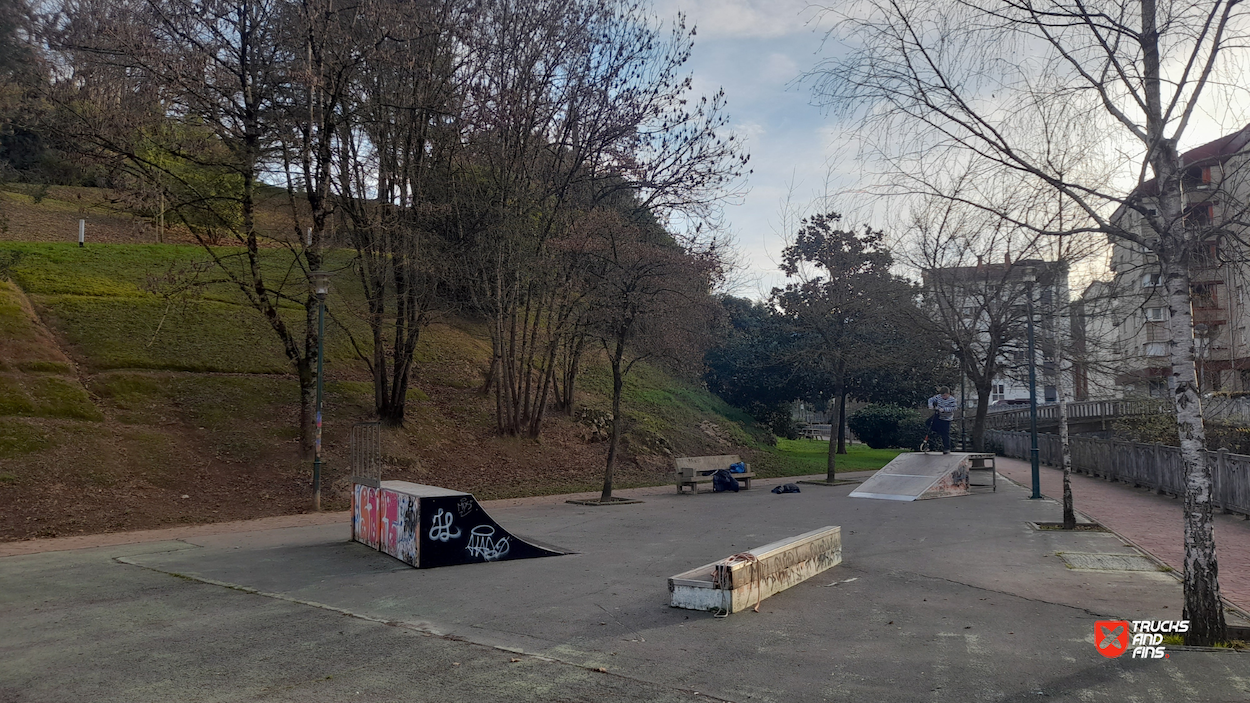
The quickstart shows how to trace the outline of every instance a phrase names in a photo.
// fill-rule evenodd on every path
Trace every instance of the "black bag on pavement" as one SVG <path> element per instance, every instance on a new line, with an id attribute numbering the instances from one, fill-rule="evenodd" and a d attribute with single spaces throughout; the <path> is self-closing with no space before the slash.
<path id="1" fill-rule="evenodd" d="M 730 473 L 727 469 L 719 469 L 713 475 L 713 488 L 714 492 L 732 491 L 739 492 L 739 483 Z"/>
<path id="2" fill-rule="evenodd" d="M 785 484 L 774 487 L 771 492 L 776 494 L 791 493 L 801 493 L 799 486 L 793 483 L 787 483 Z"/>

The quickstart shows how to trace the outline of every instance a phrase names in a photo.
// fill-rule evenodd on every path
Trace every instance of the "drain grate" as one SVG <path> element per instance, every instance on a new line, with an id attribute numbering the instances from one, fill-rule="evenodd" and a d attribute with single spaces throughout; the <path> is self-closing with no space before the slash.
<path id="1" fill-rule="evenodd" d="M 1081 570 L 1108 571 L 1161 571 L 1160 567 L 1152 560 L 1139 554 L 1114 554 L 1061 552 L 1057 554 L 1062 558 L 1069 568 Z"/>

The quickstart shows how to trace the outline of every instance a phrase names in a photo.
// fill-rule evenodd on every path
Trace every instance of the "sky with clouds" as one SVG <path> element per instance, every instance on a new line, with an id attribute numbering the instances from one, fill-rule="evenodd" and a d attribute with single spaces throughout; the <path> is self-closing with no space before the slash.
<path id="1" fill-rule="evenodd" d="M 725 225 L 739 250 L 741 269 L 731 292 L 756 299 L 766 298 L 770 289 L 786 282 L 778 267 L 787 232 L 792 234 L 798 217 L 822 210 L 844 212 L 849 223 L 881 226 L 880 204 L 855 196 L 858 165 L 850 137 L 853 125 L 841 123 L 813 102 L 811 86 L 801 79 L 821 61 L 836 57 L 845 49 L 835 40 L 825 38 L 833 22 L 812 5 L 813 0 L 652 0 L 658 17 L 669 21 L 680 11 L 698 30 L 690 63 L 696 94 L 711 95 L 722 87 L 726 92 L 733 130 L 747 140 L 753 172 L 748 179 L 748 195 L 725 208 Z M 1237 105 L 1229 114 L 1196 116 L 1183 149 L 1214 139 L 1245 124 L 1246 105 Z"/>
<path id="2" fill-rule="evenodd" d="M 734 131 L 747 140 L 753 172 L 747 183 L 750 190 L 742 200 L 726 207 L 726 225 L 740 250 L 742 270 L 734 293 L 753 298 L 765 298 L 770 288 L 785 282 L 777 267 L 788 223 L 782 214 L 787 200 L 805 212 L 831 187 L 846 187 L 846 182 L 830 182 L 827 173 L 836 172 L 840 153 L 836 121 L 813 104 L 810 88 L 798 80 L 825 55 L 837 50 L 834 45 L 825 46 L 823 26 L 807 0 L 655 0 L 655 10 L 661 18 L 672 19 L 680 10 L 698 30 L 690 64 L 696 92 L 709 95 L 724 87 Z"/>

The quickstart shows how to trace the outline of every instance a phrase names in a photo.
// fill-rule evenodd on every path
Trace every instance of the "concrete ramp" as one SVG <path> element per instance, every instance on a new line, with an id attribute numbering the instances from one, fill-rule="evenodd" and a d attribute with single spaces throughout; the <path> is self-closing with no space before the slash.
<path id="1" fill-rule="evenodd" d="M 503 529 L 481 506 L 471 494 L 437 487 L 401 481 L 380 481 L 378 485 L 356 482 L 353 487 L 352 539 L 379 550 L 415 567 L 422 568 L 561 555 L 568 551 L 519 538 Z"/>
<path id="2" fill-rule="evenodd" d="M 907 501 L 965 495 L 969 495 L 969 472 L 972 454 L 954 453 L 949 454 L 912 452 L 901 454 L 850 493 L 850 497 Z"/>

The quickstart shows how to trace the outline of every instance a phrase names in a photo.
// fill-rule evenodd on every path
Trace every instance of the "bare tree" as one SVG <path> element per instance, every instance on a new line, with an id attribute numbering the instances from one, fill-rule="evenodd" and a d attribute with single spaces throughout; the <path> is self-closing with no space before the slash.
<path id="1" fill-rule="evenodd" d="M 382 0 L 341 5 L 334 0 L 307 1 L 300 15 L 307 24 L 309 128 L 299 130 L 287 152 L 298 156 L 311 216 L 309 245 L 315 247 L 327 240 L 325 226 L 335 221 L 356 253 L 355 269 L 366 296 L 362 315 L 371 330 L 367 343 L 351 339 L 373 376 L 375 411 L 386 424 L 403 423 L 415 352 L 422 331 L 445 307 L 437 293 L 446 280 L 445 239 L 453 225 L 445 186 L 460 145 L 463 57 L 456 48 L 468 23 L 468 4 L 455 0 L 421 3 L 399 3 Z M 328 218 L 331 206 L 338 218 Z"/>
<path id="2" fill-rule="evenodd" d="M 1205 435 L 1195 377 L 1189 262 L 1209 223 L 1198 224 L 1192 215 L 1180 145 L 1191 138 L 1196 121 L 1217 113 L 1217 105 L 1242 103 L 1247 86 L 1235 78 L 1238 47 L 1244 43 L 1250 23 L 1238 0 L 1193 4 L 1138 0 L 1109 0 L 1092 4 L 1021 0 L 993 4 L 958 0 L 939 5 L 905 0 L 867 0 L 847 15 L 840 31 L 854 34 L 859 46 L 846 58 L 819 68 L 821 95 L 843 107 L 870 105 L 869 126 L 890 127 L 894 143 L 881 149 L 896 156 L 907 152 L 923 162 L 944 156 L 977 161 L 995 169 L 1002 182 L 1048 188 L 1088 220 L 1068 228 L 1014 216 L 1013 223 L 1044 235 L 1096 231 L 1139 244 L 1156 254 L 1171 316 L 1169 321 L 1172 395 L 1185 468 L 1185 612 L 1192 623 L 1186 642 L 1206 645 L 1225 637 L 1211 521 L 1211 474 L 1202 454 Z M 1089 146 L 1115 163 L 1116 178 L 1092 180 L 1053 168 L 1035 139 L 1044 107 L 1063 102 L 1098 128 L 1101 137 Z"/>
<path id="3" fill-rule="evenodd" d="M 485 3 L 466 43 L 476 67 L 466 97 L 466 163 L 455 183 L 465 207 L 458 215 L 473 301 L 489 318 L 494 356 L 488 382 L 494 387 L 499 431 L 537 436 L 559 372 L 576 370 L 578 294 L 567 257 L 553 255 L 553 248 L 585 212 L 624 192 L 662 219 L 677 210 L 706 217 L 742 172 L 746 159 L 733 137 L 722 133 L 727 123 L 723 94 L 693 100 L 690 78 L 681 74 L 694 37 L 679 19 L 667 32 L 640 3 L 624 0 L 549 1 L 522 4 L 501 0 Z"/>
<path id="4" fill-rule="evenodd" d="M 292 266 L 274 280 L 262 264 L 262 240 L 267 238 L 257 227 L 258 191 L 278 145 L 278 124 L 291 61 L 285 3 L 278 0 L 129 0 L 118 3 L 72 0 L 52 19 L 56 46 L 73 59 L 65 65 L 75 71 L 62 79 L 62 87 L 71 90 L 82 85 L 76 73 L 131 76 L 120 85 L 141 91 L 131 97 L 98 89 L 94 96 L 75 91 L 69 97 L 103 97 L 103 101 L 63 100 L 64 111 L 79 125 L 79 134 L 101 153 L 120 157 L 123 168 L 150 183 L 176 184 L 178 197 L 188 206 L 208 211 L 243 252 L 238 256 L 218 248 L 213 228 L 190 228 L 218 269 L 268 322 L 299 378 L 301 403 L 300 443 L 305 455 L 312 451 L 317 350 L 316 301 L 305 275 L 321 267 L 319 248 L 293 252 Z M 238 179 L 237 188 L 209 189 L 187 174 L 200 171 L 182 167 L 189 164 Z M 294 328 L 279 310 L 285 301 L 304 307 L 303 329 Z M 191 149 L 182 135 L 202 131 L 212 136 L 213 149 Z M 146 112 L 122 108 L 110 123 L 109 107 L 125 101 L 139 96 Z M 167 126 L 163 140 L 155 123 Z"/>
<path id="5" fill-rule="evenodd" d="M 715 242 L 707 242 L 700 251 L 687 250 L 655 223 L 631 221 L 612 211 L 598 211 L 583 219 L 578 226 L 587 230 L 587 273 L 590 289 L 588 333 L 603 346 L 612 372 L 612 423 L 600 503 L 612 502 L 613 481 L 623 426 L 622 401 L 625 379 L 639 362 L 651 359 L 689 365 L 692 359 L 701 360 L 710 342 L 714 319 L 718 308 L 710 293 L 721 271 Z"/>
<path id="6" fill-rule="evenodd" d="M 903 250 L 906 262 L 922 271 L 927 302 L 916 329 L 960 358 L 962 370 L 976 392 L 977 402 L 971 433 L 974 449 L 983 452 L 987 414 L 995 386 L 1025 357 L 1027 296 L 1032 293 L 1024 281 L 1026 268 L 1044 265 L 1037 257 L 1036 237 L 1023 236 L 1015 229 L 1002 227 L 998 221 L 950 201 L 930 199 L 912 211 L 912 248 Z"/>

